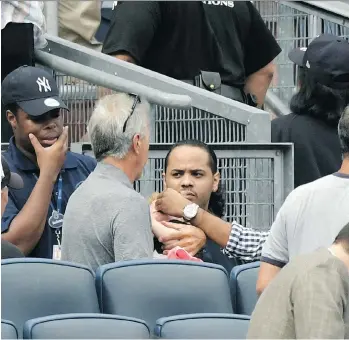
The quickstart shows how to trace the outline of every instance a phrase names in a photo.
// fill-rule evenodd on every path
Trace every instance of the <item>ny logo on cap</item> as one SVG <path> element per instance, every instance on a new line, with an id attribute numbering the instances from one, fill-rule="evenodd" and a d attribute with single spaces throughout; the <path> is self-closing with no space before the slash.
<path id="1" fill-rule="evenodd" d="M 39 76 L 36 82 L 37 83 L 39 87 L 39 91 L 42 92 L 43 92 L 43 90 L 46 92 L 51 92 L 51 88 L 49 82 L 47 81 L 49 80 L 44 77 L 41 79 Z"/>

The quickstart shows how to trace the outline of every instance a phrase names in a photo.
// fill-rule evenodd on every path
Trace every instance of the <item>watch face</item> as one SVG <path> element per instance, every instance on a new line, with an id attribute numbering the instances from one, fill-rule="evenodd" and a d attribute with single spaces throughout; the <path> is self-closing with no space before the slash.
<path id="1" fill-rule="evenodd" d="M 198 209 L 198 207 L 195 203 L 187 205 L 184 209 L 184 217 L 188 219 L 191 219 L 195 217 L 197 213 Z"/>

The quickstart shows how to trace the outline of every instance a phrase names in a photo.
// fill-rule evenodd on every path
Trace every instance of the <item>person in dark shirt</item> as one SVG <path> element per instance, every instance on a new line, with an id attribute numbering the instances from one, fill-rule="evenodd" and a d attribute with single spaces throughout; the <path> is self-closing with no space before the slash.
<path id="1" fill-rule="evenodd" d="M 60 259 L 60 247 L 63 216 L 69 198 L 79 184 L 83 182 L 95 167 L 96 161 L 92 158 L 67 151 L 68 130 L 63 125 L 61 109 L 68 110 L 60 98 L 58 88 L 52 75 L 43 69 L 30 66 L 22 66 L 10 73 L 2 83 L 2 100 L 6 110 L 8 120 L 14 132 L 9 144 L 8 150 L 3 154 L 11 170 L 19 174 L 24 182 L 24 187 L 19 190 L 9 189 L 8 203 L 2 219 L 2 238 L 17 246 L 26 256 L 35 257 Z"/>
<path id="2" fill-rule="evenodd" d="M 219 264 L 223 266 L 229 271 L 238 263 L 247 261 L 248 262 L 259 260 L 263 244 L 268 236 L 268 232 L 246 228 L 234 221 L 226 222 L 224 218 L 226 199 L 225 191 L 221 182 L 217 156 L 210 146 L 198 140 L 183 140 L 172 145 L 165 158 L 164 165 L 164 192 L 152 196 L 151 212 L 153 234 L 164 244 L 160 245 L 155 240 L 156 250 L 162 254 L 162 245 L 165 253 L 177 246 L 185 248 L 190 254 L 201 258 L 205 261 Z M 200 237 L 203 242 L 200 246 L 204 247 L 198 255 L 195 242 L 190 248 L 186 238 L 188 232 L 194 228 L 202 232 L 192 236 Z M 190 225 L 184 227 L 178 224 L 178 220 Z"/>
<path id="3" fill-rule="evenodd" d="M 259 105 L 263 104 L 265 95 L 273 76 L 274 68 L 272 61 L 282 51 L 258 12 L 250 1 L 152 1 L 130 2 L 117 2 L 113 10 L 111 25 L 105 39 L 102 52 L 126 61 L 131 62 L 173 78 L 186 81 L 194 79 L 202 71 L 206 71 L 219 73 L 223 84 L 255 96 Z M 232 99 L 244 101 L 237 97 Z"/>
<path id="4" fill-rule="evenodd" d="M 15 189 L 17 190 L 23 188 L 23 180 L 18 174 L 11 172 L 5 158 L 2 155 L 1 160 L 1 217 L 4 212 L 8 202 L 8 188 Z M 15 258 L 24 257 L 24 254 L 15 246 L 9 242 L 5 240 L 1 239 L 1 259 Z"/>
<path id="5" fill-rule="evenodd" d="M 272 142 L 294 142 L 294 185 L 297 187 L 338 171 L 341 165 L 342 159 L 337 128 L 340 117 L 344 109 L 349 103 L 349 43 L 344 39 L 331 35 L 322 35 L 312 41 L 307 49 L 302 48 L 291 51 L 289 57 L 299 68 L 299 90 L 291 100 L 290 106 L 292 113 L 273 120 L 271 128 L 271 136 Z"/>

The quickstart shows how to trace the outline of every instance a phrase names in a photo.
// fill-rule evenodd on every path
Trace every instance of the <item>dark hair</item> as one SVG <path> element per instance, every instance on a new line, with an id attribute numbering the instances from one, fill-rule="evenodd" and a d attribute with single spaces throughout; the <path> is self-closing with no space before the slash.
<path id="1" fill-rule="evenodd" d="M 341 244 L 347 253 L 349 253 L 349 223 L 347 223 L 340 231 L 336 237 L 334 243 L 337 244 Z"/>
<path id="2" fill-rule="evenodd" d="M 10 111 L 16 116 L 18 111 L 20 108 L 18 104 L 16 103 L 11 103 L 6 105 L 5 104 L 4 110 L 5 108 L 5 112 Z"/>
<path id="3" fill-rule="evenodd" d="M 168 160 L 170 155 L 172 151 L 178 147 L 183 146 L 190 146 L 200 148 L 206 151 L 209 156 L 209 165 L 213 174 L 215 174 L 218 170 L 218 166 L 217 157 L 213 149 L 208 145 L 198 140 L 182 140 L 172 145 L 170 149 L 165 158 L 164 171 L 166 172 L 168 165 Z M 223 186 L 222 186 L 221 181 L 218 186 L 218 190 L 216 192 L 212 192 L 209 201 L 208 210 L 218 217 L 223 217 L 225 208 L 225 194 Z"/>
<path id="4" fill-rule="evenodd" d="M 338 132 L 340 143 L 341 148 L 341 152 L 344 156 L 349 157 L 349 106 L 347 106 L 344 111 L 340 119 L 338 126 Z"/>
<path id="5" fill-rule="evenodd" d="M 318 83 L 314 78 L 307 70 L 306 68 L 300 67 L 298 69 L 298 81 L 300 88 L 298 92 L 291 98 L 290 106 L 292 113 L 300 115 L 308 115 L 326 122 L 331 125 L 335 126 L 337 125 L 342 112 L 349 103 L 349 89 L 333 89 Z"/>

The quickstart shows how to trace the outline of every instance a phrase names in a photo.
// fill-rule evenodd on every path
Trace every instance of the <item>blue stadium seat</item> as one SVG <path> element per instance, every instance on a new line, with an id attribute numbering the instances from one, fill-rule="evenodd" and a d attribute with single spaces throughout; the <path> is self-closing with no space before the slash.
<path id="1" fill-rule="evenodd" d="M 16 327 L 14 323 L 10 321 L 2 319 L 1 322 L 1 339 L 18 339 L 18 332 Z"/>
<path id="2" fill-rule="evenodd" d="M 155 335 L 160 338 L 169 339 L 246 339 L 250 318 L 247 316 L 232 314 L 209 314 L 194 314 L 180 315 L 163 318 L 157 320 L 155 330 Z"/>
<path id="3" fill-rule="evenodd" d="M 103 314 L 64 314 L 62 315 L 56 315 L 38 318 L 30 320 L 25 323 L 23 333 L 25 339 L 149 339 L 150 334 L 149 329 L 145 322 L 139 319 Z"/>
<path id="4" fill-rule="evenodd" d="M 21 259 L 10 259 L 2 261 L 1 270 L 1 293 L 2 301 L 1 312 L 3 318 L 13 321 L 17 326 L 19 333 L 19 337 L 21 337 L 24 323 L 28 320 L 39 317 L 57 314 L 76 313 L 99 313 L 99 307 L 95 287 L 94 275 L 91 270 L 84 266 L 76 265 L 68 262 L 31 258 L 23 258 Z"/>
<path id="5" fill-rule="evenodd" d="M 158 318 L 174 315 L 193 313 L 233 313 L 231 302 L 228 275 L 224 268 L 218 265 L 186 261 L 168 260 L 135 260 L 133 261 L 124 261 L 103 266 L 97 269 L 96 276 L 96 286 L 102 313 L 130 316 L 145 320 L 152 331 Z"/>
<path id="6" fill-rule="evenodd" d="M 260 263 L 261 262 L 252 262 L 254 263 L 245 264 L 234 267 L 230 275 L 230 284 L 231 288 L 232 302 L 235 313 L 247 315 L 251 315 L 257 302 L 258 298 L 256 291 L 256 285 Z"/>

